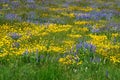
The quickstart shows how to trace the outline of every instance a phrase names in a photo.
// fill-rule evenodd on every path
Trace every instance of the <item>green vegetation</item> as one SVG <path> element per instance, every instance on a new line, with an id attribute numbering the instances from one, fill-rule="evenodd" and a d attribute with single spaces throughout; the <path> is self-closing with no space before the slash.
<path id="1" fill-rule="evenodd" d="M 119 25 L 120 15 L 120 1 L 114 0 L 106 1 L 108 0 L 94 0 L 90 1 L 86 0 L 87 1 L 81 0 L 25 0 L 27 1 L 21 0 L 13 0 L 15 1 L 9 0 L 1 0 L 0 5 L 0 80 L 119 80 L 120 78 L 119 73 L 120 75 L 120 30 Z"/>

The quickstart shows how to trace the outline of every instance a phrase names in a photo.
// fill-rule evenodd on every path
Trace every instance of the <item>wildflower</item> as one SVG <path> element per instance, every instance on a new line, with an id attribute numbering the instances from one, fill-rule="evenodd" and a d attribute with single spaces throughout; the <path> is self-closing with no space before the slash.
<path id="1" fill-rule="evenodd" d="M 35 12 L 29 12 L 28 15 L 28 19 L 32 19 L 35 18 L 36 15 Z"/>
<path id="2" fill-rule="evenodd" d="M 75 15 L 77 20 L 82 19 L 88 20 L 91 19 L 91 15 L 88 13 L 81 13 L 77 14 L 77 12 Z"/>
<path id="3" fill-rule="evenodd" d="M 86 25 L 92 23 L 91 21 L 76 21 L 75 24 L 80 25 Z"/>
<path id="4" fill-rule="evenodd" d="M 11 3 L 12 9 L 18 8 L 20 5 L 21 4 L 17 1 L 12 1 Z"/>
<path id="5" fill-rule="evenodd" d="M 82 36 L 78 34 L 75 35 L 71 34 L 67 35 L 72 38 L 80 38 Z"/>
<path id="6" fill-rule="evenodd" d="M 94 33 L 100 32 L 100 29 L 92 29 L 91 32 Z"/>
<path id="7" fill-rule="evenodd" d="M 10 36 L 12 39 L 17 40 L 22 36 L 17 33 L 11 33 Z"/>
<path id="8" fill-rule="evenodd" d="M 82 64 L 82 61 L 81 61 L 76 64 L 78 65 Z"/>
<path id="9" fill-rule="evenodd" d="M 36 1 L 32 0 L 27 0 L 28 3 L 34 3 Z"/>
<path id="10" fill-rule="evenodd" d="M 92 51 L 90 52 L 95 52 L 96 48 L 95 46 L 89 43 L 84 42 L 80 42 L 80 43 L 76 45 L 76 51 L 77 51 L 81 48 L 83 48 L 85 51 L 86 49 Z"/>
<path id="11" fill-rule="evenodd" d="M 10 0 L 0 0 L 0 2 L 5 3 L 9 3 Z"/>
<path id="12" fill-rule="evenodd" d="M 114 62 L 112 63 L 116 63 L 116 62 L 120 63 L 120 60 L 115 57 L 117 56 L 110 56 L 110 61 Z"/>
<path id="13" fill-rule="evenodd" d="M 120 35 L 117 33 L 112 33 L 112 37 L 116 37 Z"/>
<path id="14" fill-rule="evenodd" d="M 15 14 L 9 13 L 5 15 L 5 18 L 11 20 L 13 20 L 17 18 L 17 15 Z"/>
<path id="15" fill-rule="evenodd" d="M 61 63 L 65 61 L 65 59 L 64 58 L 60 58 L 59 61 Z"/>
<path id="16" fill-rule="evenodd" d="M 80 43 L 76 45 L 76 50 L 78 51 L 81 47 L 82 49 L 83 44 L 81 41 Z"/>
<path id="17" fill-rule="evenodd" d="M 37 9 L 38 7 L 38 5 L 34 3 L 30 3 L 32 4 L 27 4 L 26 7 L 32 9 Z"/>

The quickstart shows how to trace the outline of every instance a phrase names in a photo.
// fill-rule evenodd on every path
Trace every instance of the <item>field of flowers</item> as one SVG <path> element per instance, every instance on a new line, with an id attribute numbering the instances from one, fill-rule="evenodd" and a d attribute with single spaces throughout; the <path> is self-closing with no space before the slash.
<path id="1" fill-rule="evenodd" d="M 120 0 L 63 0 L 0 0 L 0 80 L 119 80 L 120 78 L 120 20 Z"/>

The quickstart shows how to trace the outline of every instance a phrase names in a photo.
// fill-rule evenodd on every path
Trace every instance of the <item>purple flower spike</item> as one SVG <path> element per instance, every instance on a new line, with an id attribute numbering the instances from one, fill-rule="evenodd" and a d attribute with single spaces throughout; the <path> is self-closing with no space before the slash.
<path id="1" fill-rule="evenodd" d="M 27 0 L 28 3 L 34 3 L 36 1 L 32 0 Z"/>
<path id="2" fill-rule="evenodd" d="M 17 16 L 16 14 L 9 13 L 5 15 L 5 18 L 11 20 L 15 19 Z"/>
<path id="3" fill-rule="evenodd" d="M 20 5 L 21 4 L 17 1 L 12 1 L 11 3 L 12 9 L 18 8 Z"/>
<path id="4" fill-rule="evenodd" d="M 9 0 L 0 0 L 0 3 L 9 3 Z"/>
<path id="5" fill-rule="evenodd" d="M 10 36 L 12 39 L 17 40 L 22 36 L 17 33 L 11 33 Z"/>
<path id="6" fill-rule="evenodd" d="M 95 46 L 89 43 L 84 42 L 80 42 L 80 43 L 76 45 L 76 48 L 77 52 L 80 48 L 84 48 L 82 49 L 87 50 L 85 49 L 90 50 L 90 52 L 95 52 L 96 48 Z"/>

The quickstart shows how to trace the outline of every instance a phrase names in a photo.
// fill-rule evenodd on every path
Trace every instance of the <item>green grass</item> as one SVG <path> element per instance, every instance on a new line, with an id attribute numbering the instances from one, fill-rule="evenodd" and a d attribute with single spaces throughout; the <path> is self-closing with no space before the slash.
<path id="1" fill-rule="evenodd" d="M 63 65 L 57 62 L 55 57 L 58 57 L 56 56 L 52 56 L 52 59 L 51 57 L 49 61 L 46 56 L 46 59 L 42 61 L 42 58 L 39 63 L 37 63 L 33 60 L 29 61 L 22 61 L 25 59 L 18 57 L 14 57 L 8 61 L 3 65 L 4 64 L 0 64 L 0 79 L 3 80 L 22 80 L 20 79 L 25 80 L 119 80 L 120 69 L 119 65 L 115 65 L 110 63 L 109 61 L 105 60 L 104 62 L 103 58 L 100 63 L 94 62 L 92 62 L 88 61 L 89 55 L 88 57 L 84 57 L 85 61 L 83 62 L 86 62 L 80 65 L 81 66 L 69 65 Z M 31 58 L 32 60 L 32 57 Z"/>

